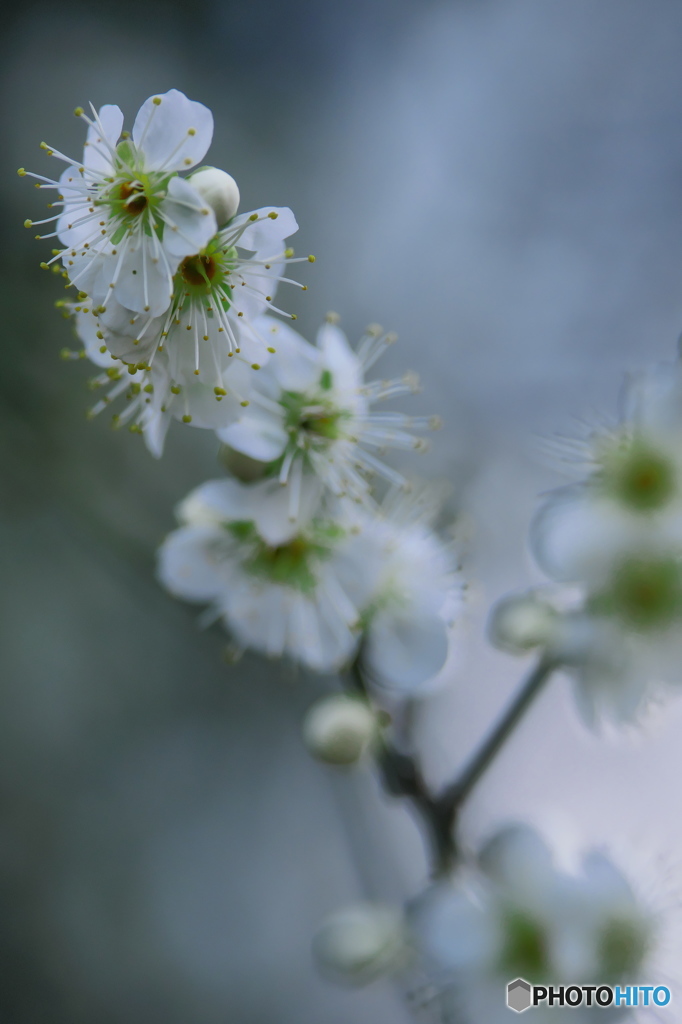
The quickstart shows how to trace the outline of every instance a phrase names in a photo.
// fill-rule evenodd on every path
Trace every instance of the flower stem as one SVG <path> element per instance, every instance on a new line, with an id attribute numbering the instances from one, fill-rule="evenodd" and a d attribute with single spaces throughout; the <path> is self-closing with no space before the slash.
<path id="1" fill-rule="evenodd" d="M 494 761 L 498 754 L 557 666 L 555 661 L 543 656 L 528 676 L 507 709 L 455 780 L 444 788 L 440 794 L 432 793 L 424 779 L 418 759 L 413 755 L 402 752 L 385 736 L 377 761 L 384 787 L 391 795 L 404 797 L 410 801 L 425 825 L 431 849 L 433 875 L 438 876 L 446 873 L 457 863 L 458 851 L 455 829 L 459 812 L 480 779 Z M 350 681 L 353 689 L 367 695 L 367 686 L 357 658 L 350 669 Z"/>
<path id="2" fill-rule="evenodd" d="M 479 780 L 495 759 L 509 737 L 545 684 L 557 666 L 552 660 L 542 658 L 528 676 L 505 712 L 456 779 L 442 794 L 441 799 L 453 805 L 453 816 L 467 799 Z"/>

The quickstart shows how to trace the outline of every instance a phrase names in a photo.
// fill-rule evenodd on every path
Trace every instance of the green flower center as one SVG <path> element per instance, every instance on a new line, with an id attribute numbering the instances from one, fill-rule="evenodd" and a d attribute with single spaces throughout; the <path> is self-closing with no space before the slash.
<path id="1" fill-rule="evenodd" d="M 247 572 L 275 584 L 284 585 L 308 594 L 314 593 L 318 580 L 316 571 L 319 564 L 331 556 L 334 546 L 344 535 L 345 530 L 333 523 L 313 521 L 308 533 L 299 535 L 283 545 L 268 546 L 258 535 L 255 524 L 250 521 L 234 521 L 226 524 L 226 529 L 237 540 L 250 545 L 251 550 L 243 565 Z"/>
<path id="2" fill-rule="evenodd" d="M 332 373 L 328 370 L 324 370 L 319 381 L 320 392 L 303 393 L 287 391 L 282 394 L 279 401 L 284 410 L 284 425 L 293 438 L 300 440 L 301 432 L 310 446 L 336 440 L 344 436 L 344 424 L 352 417 L 348 411 L 337 408 L 325 393 L 331 390 L 333 382 Z"/>
<path id="3" fill-rule="evenodd" d="M 599 614 L 612 615 L 620 619 L 626 626 L 639 630 L 664 628 L 682 614 L 682 574 L 680 564 L 674 559 L 655 559 L 631 558 L 621 563 L 614 572 L 610 586 L 591 599 L 591 609 Z"/>
<path id="4" fill-rule="evenodd" d="M 548 945 L 546 931 L 542 924 L 520 909 L 508 909 L 503 913 L 502 924 L 503 942 L 499 964 L 501 972 L 508 977 L 522 977 L 532 982 L 546 979 L 550 974 L 550 965 L 547 949 Z"/>
<path id="5" fill-rule="evenodd" d="M 605 981 L 618 981 L 635 977 L 641 967 L 650 945 L 649 930 L 644 922 L 626 918 L 613 918 L 605 924 L 598 938 L 598 953 L 599 977 Z"/>
<path id="6" fill-rule="evenodd" d="M 174 294 L 173 311 L 180 312 L 188 302 L 197 301 L 201 302 L 209 316 L 213 315 L 212 303 L 219 303 L 223 311 L 227 312 L 232 302 L 232 288 L 229 283 L 230 277 L 237 264 L 237 253 L 234 247 L 222 248 L 217 235 L 200 253 L 186 257 L 181 263 L 174 277 Z"/>
<path id="7" fill-rule="evenodd" d="M 633 511 L 645 513 L 657 510 L 665 506 L 675 494 L 677 488 L 674 467 L 667 456 L 638 440 L 619 444 L 605 459 L 600 479 L 605 492 Z"/>

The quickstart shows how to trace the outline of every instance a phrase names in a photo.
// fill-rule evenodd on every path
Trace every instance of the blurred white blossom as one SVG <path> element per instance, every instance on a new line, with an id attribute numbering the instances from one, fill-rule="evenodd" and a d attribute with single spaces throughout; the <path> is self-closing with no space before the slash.
<path id="1" fill-rule="evenodd" d="M 528 825 L 505 826 L 482 848 L 474 862 L 459 868 L 451 879 L 437 882 L 412 904 L 410 919 L 414 940 L 426 970 L 446 1000 L 459 1007 L 462 1021 L 468 1024 L 506 1022 L 510 1016 L 505 1001 L 506 983 L 518 978 L 545 985 L 645 983 L 658 925 L 652 913 L 639 901 L 627 880 L 604 852 L 595 849 L 585 854 L 575 872 L 559 868 L 545 840 Z M 555 1008 L 534 1008 L 534 1020 L 590 1020 L 588 1009 L 562 1010 Z M 613 1020 L 628 1014 L 629 1010 L 613 1010 Z"/>
<path id="2" fill-rule="evenodd" d="M 623 420 L 611 430 L 592 433 L 582 447 L 591 472 L 585 481 L 554 491 L 541 507 L 531 526 L 531 547 L 539 565 L 552 579 L 579 587 L 581 600 L 564 622 L 557 648 L 576 676 L 581 707 L 589 721 L 597 721 L 601 715 L 623 720 L 633 716 L 654 684 L 682 682 L 682 423 L 682 369 L 680 364 L 657 366 L 631 379 L 623 396 Z"/>

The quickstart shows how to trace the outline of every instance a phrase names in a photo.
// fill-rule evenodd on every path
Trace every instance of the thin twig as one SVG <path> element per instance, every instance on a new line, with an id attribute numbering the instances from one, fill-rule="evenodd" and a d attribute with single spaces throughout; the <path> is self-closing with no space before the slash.
<path id="1" fill-rule="evenodd" d="M 433 794 L 424 779 L 420 765 L 416 757 L 401 751 L 385 738 L 377 759 L 384 787 L 388 793 L 408 799 L 425 825 L 431 849 L 433 874 L 440 875 L 447 873 L 457 861 L 458 847 L 455 830 L 459 812 L 480 779 L 493 762 L 513 731 L 557 666 L 555 662 L 543 656 L 528 676 L 506 711 L 456 779 L 438 794 Z M 351 665 L 350 680 L 353 689 L 367 696 L 368 690 L 358 659 Z"/>

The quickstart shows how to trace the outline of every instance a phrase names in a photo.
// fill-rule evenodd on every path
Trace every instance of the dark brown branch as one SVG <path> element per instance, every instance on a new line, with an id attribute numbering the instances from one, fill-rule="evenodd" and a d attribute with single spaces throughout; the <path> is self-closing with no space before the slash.
<path id="1" fill-rule="evenodd" d="M 557 666 L 555 662 L 542 657 L 527 678 L 506 711 L 456 779 L 439 794 L 432 794 L 424 779 L 416 756 L 401 752 L 386 739 L 377 759 L 384 787 L 391 795 L 408 799 L 425 825 L 430 842 L 434 875 L 444 874 L 456 863 L 458 852 L 455 829 L 459 812 L 480 779 L 491 765 L 513 731 Z M 351 668 L 350 680 L 355 690 L 367 696 L 367 687 L 357 658 Z"/>

